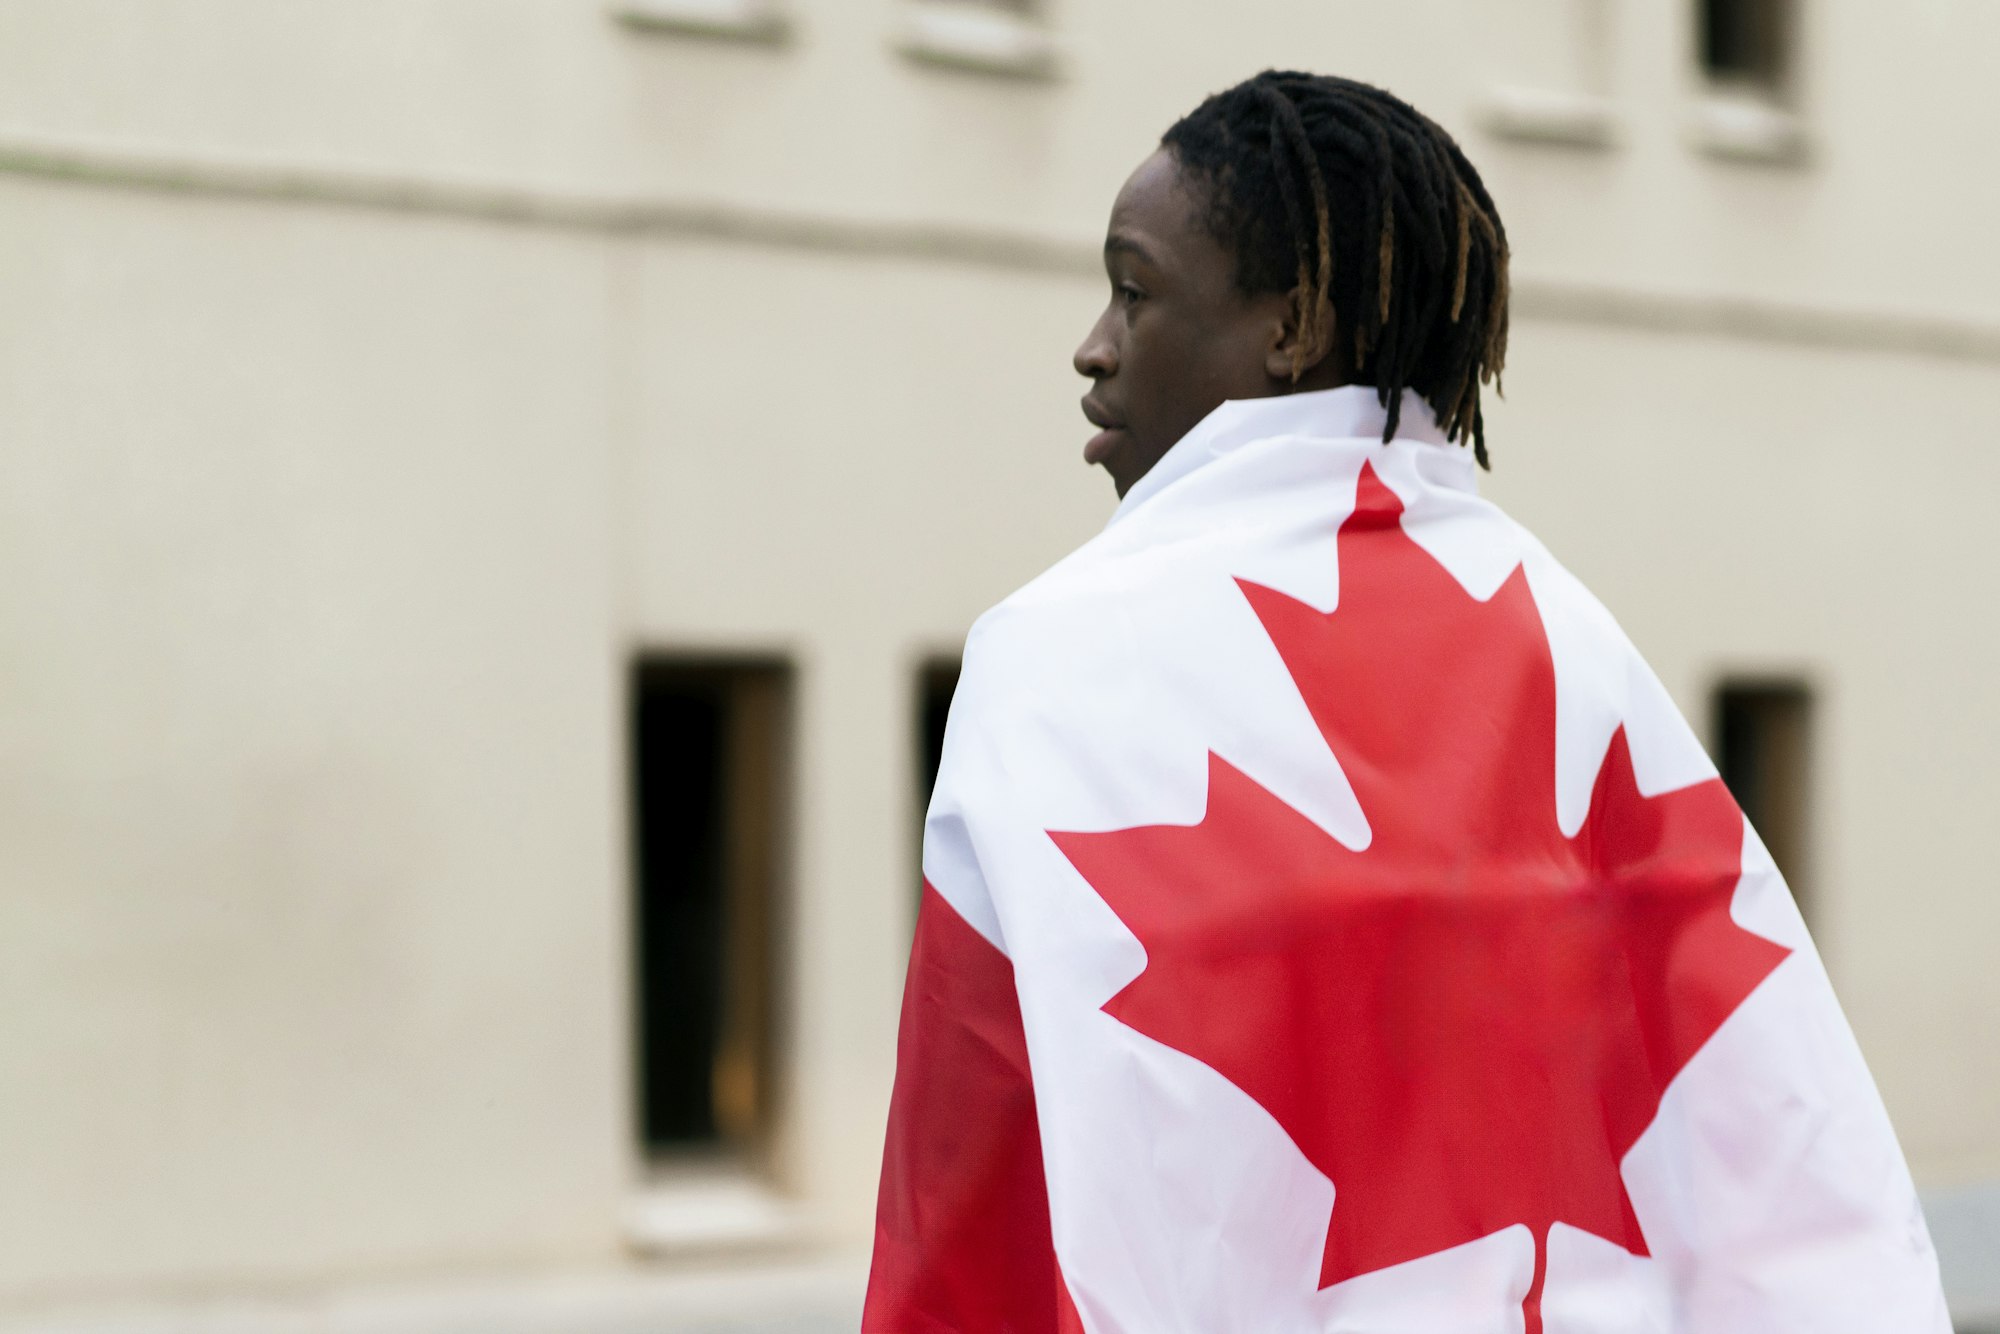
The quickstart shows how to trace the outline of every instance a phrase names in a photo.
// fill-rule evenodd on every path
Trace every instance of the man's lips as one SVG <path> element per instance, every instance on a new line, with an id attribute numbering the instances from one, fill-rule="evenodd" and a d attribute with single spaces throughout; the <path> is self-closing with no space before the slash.
<path id="1" fill-rule="evenodd" d="M 1083 454 L 1086 464 L 1103 464 L 1125 435 L 1125 426 L 1100 406 L 1087 397 L 1082 402 L 1083 413 L 1091 424 L 1101 429 L 1085 443 Z"/>

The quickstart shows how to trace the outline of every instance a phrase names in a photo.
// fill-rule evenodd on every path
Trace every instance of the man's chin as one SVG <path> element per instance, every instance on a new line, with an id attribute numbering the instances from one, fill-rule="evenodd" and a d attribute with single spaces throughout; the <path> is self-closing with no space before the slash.
<path id="1" fill-rule="evenodd" d="M 1100 460 L 1100 464 L 1111 478 L 1117 495 L 1121 500 L 1133 484 L 1143 475 L 1143 471 L 1135 471 L 1129 467 L 1127 456 L 1120 451 Z"/>
<path id="2" fill-rule="evenodd" d="M 1113 466 L 1112 462 L 1128 442 L 1128 434 L 1123 427 L 1108 427 L 1100 430 L 1086 441 L 1082 453 L 1085 463 L 1093 465 Z"/>

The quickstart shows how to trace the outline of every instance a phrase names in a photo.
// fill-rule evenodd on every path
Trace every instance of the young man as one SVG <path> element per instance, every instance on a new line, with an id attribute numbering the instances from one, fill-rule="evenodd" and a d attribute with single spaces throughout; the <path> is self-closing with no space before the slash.
<path id="1" fill-rule="evenodd" d="M 1105 532 L 982 618 L 971 635 L 926 832 L 924 897 L 907 987 L 865 1331 L 1528 1333 L 1946 1334 L 1935 1262 L 1899 1148 L 1778 872 L 1661 687 L 1605 611 L 1528 535 L 1474 493 L 1474 464 L 1487 462 L 1479 390 L 1500 372 L 1507 335 L 1507 242 L 1491 198 L 1450 136 L 1388 93 L 1344 80 L 1269 72 L 1210 99 L 1170 130 L 1117 196 L 1104 249 L 1112 300 L 1076 354 L 1091 441 L 1123 500 Z"/>

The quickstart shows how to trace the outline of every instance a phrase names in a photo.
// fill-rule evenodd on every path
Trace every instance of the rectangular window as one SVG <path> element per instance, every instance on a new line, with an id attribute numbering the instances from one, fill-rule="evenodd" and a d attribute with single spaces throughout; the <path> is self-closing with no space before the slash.
<path id="1" fill-rule="evenodd" d="M 772 1101 L 774 956 L 791 675 L 782 662 L 643 658 L 632 669 L 630 701 L 633 821 L 637 1120 L 642 1145 L 651 1155 L 699 1147 L 752 1148 L 763 1138 Z"/>
<path id="2" fill-rule="evenodd" d="M 1769 850 L 1803 910 L 1807 905 L 1807 850 L 1809 812 L 1811 697 L 1806 685 L 1797 681 L 1724 682 L 1714 696 L 1715 758 L 1722 777 Z"/>
<path id="3" fill-rule="evenodd" d="M 1038 0 L 905 0 L 899 11 L 899 31 L 894 42 L 903 55 L 918 62 L 1011 77 L 1039 80 L 1055 77 L 1059 70 L 1057 47 L 1042 5 Z"/>
<path id="4" fill-rule="evenodd" d="M 1597 149 L 1612 147 L 1618 136 L 1618 118 L 1612 94 L 1614 42 L 1613 0 L 1484 0 L 1468 9 L 1478 72 L 1487 83 L 1479 108 L 1483 128 L 1500 137 L 1517 141 Z"/>
<path id="5" fill-rule="evenodd" d="M 1704 72 L 1713 83 L 1749 87 L 1775 96 L 1783 91 L 1790 72 L 1791 17 L 1789 0 L 1699 0 L 1699 50 Z"/>
<path id="6" fill-rule="evenodd" d="M 939 657 L 924 663 L 917 672 L 915 732 L 917 781 L 913 791 L 920 862 L 922 831 L 926 814 L 940 769 L 947 719 L 960 675 L 960 659 Z M 921 878 L 912 888 L 913 897 L 920 896 L 922 883 Z"/>
<path id="7" fill-rule="evenodd" d="M 768 43 L 783 43 L 792 32 L 790 5 L 784 0 L 613 0 L 612 12 L 631 28 L 665 33 Z"/>
<path id="8" fill-rule="evenodd" d="M 918 710 L 917 725 L 919 786 L 917 793 L 919 814 L 927 807 L 939 772 L 948 714 L 960 674 L 960 660 L 956 658 L 938 658 L 925 663 L 918 673 Z"/>
<path id="9" fill-rule="evenodd" d="M 1574 94 L 1606 95 L 1609 89 L 1614 19 L 1611 0 L 1484 0 L 1468 9 L 1469 34 L 1476 40 L 1474 67 L 1495 84 Z"/>

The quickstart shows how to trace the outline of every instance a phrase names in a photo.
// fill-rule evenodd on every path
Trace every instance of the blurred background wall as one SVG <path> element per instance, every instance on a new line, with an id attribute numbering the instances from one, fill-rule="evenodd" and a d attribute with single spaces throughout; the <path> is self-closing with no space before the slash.
<path id="1" fill-rule="evenodd" d="M 1451 127 L 1484 172 L 1511 230 L 1517 277 L 1513 348 L 1489 489 L 1606 599 L 1709 739 L 1797 889 L 1926 1195 L 1956 1305 L 1970 1323 L 2000 1311 L 2000 902 L 1988 841 L 2000 785 L 2000 614 L 1989 588 L 2000 463 L 2000 268 L 1992 249 L 2000 7 L 1977 0 L 1236 0 L 128 0 L 0 0 L 0 1326 L 11 1329 L 851 1329 L 859 1297 L 915 886 L 917 824 L 962 634 L 977 613 L 1095 531 L 1113 495 L 1083 464 L 1071 351 L 1105 298 L 1095 253 L 1111 195 L 1167 124 L 1206 93 L 1272 64 L 1380 81 Z"/>

